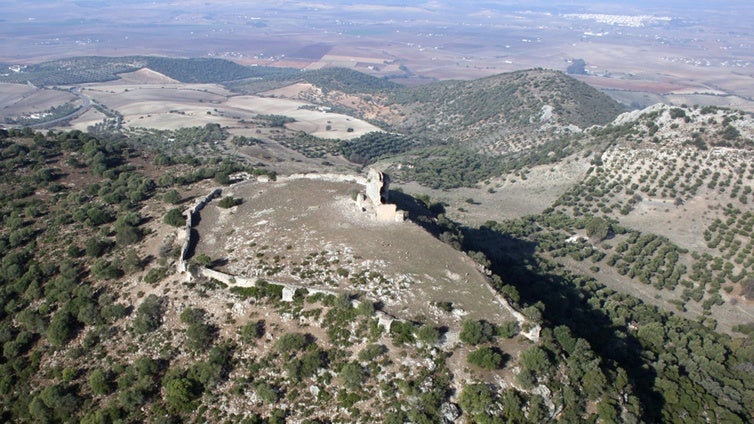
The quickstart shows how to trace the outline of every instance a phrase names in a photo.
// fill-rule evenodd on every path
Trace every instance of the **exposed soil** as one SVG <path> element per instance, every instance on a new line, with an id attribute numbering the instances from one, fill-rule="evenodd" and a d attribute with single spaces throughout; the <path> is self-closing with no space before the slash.
<path id="1" fill-rule="evenodd" d="M 239 186 L 223 194 L 243 198 L 243 204 L 230 209 L 216 208 L 214 202 L 203 211 L 198 229 L 200 236 L 197 253 L 205 253 L 222 264 L 221 269 L 233 274 L 353 292 L 363 293 L 366 298 L 383 303 L 386 311 L 404 319 L 427 319 L 439 325 L 452 325 L 465 316 L 497 322 L 512 319 L 492 299 L 485 278 L 471 259 L 435 239 L 421 228 L 409 222 L 393 223 L 376 223 L 350 199 L 350 193 L 363 187 L 353 184 L 300 179 L 284 182 L 250 183 Z M 452 313 L 441 311 L 432 302 L 452 302 L 454 309 Z"/>
<path id="2" fill-rule="evenodd" d="M 449 217 L 469 225 L 478 226 L 489 220 L 503 221 L 541 212 L 552 205 L 562 194 L 583 178 L 590 165 L 588 157 L 572 156 L 555 164 L 538 166 L 526 169 L 524 176 L 511 174 L 480 183 L 477 188 L 462 188 L 447 190 L 436 190 L 425 187 L 417 183 L 399 184 L 394 185 L 402 188 L 405 192 L 413 195 L 428 194 L 432 200 L 447 203 L 446 210 Z"/>

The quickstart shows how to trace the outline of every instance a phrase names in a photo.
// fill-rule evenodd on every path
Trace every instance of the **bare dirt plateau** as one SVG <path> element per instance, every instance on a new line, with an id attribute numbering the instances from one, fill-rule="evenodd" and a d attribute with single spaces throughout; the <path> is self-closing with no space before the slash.
<path id="1" fill-rule="evenodd" d="M 496 302 L 484 277 L 470 258 L 437 240 L 420 227 L 410 222 L 380 223 L 374 221 L 351 200 L 351 192 L 364 187 L 353 183 L 298 179 L 284 182 L 250 182 L 233 188 L 232 195 L 244 199 L 241 205 L 228 209 L 218 208 L 215 200 L 201 214 L 201 221 L 197 228 L 200 238 L 196 254 L 205 253 L 221 264 L 220 269 L 231 274 L 337 290 L 351 293 L 360 292 L 369 300 L 381 302 L 387 312 L 404 319 L 427 319 L 440 325 L 452 325 L 465 316 L 499 323 L 513 318 Z M 447 313 L 436 306 L 435 302 L 451 302 L 454 310 Z M 232 194 L 228 189 L 223 196 Z"/>
<path id="2" fill-rule="evenodd" d="M 193 126 L 202 126 L 208 123 L 217 123 L 228 128 L 234 134 L 248 126 L 246 122 L 260 115 L 283 115 L 296 120 L 285 125 L 290 129 L 305 132 L 322 138 L 335 139 L 350 139 L 380 129 L 362 120 L 341 114 L 318 109 L 307 101 L 245 95 L 239 96 L 219 85 L 213 84 L 183 84 L 146 68 L 135 72 L 120 75 L 121 79 L 103 83 L 84 84 L 82 93 L 91 98 L 93 102 L 123 115 L 123 126 L 134 128 L 151 128 L 169 130 Z M 70 123 L 75 129 L 84 130 L 103 118 L 99 112 L 95 114 L 86 114 Z"/>

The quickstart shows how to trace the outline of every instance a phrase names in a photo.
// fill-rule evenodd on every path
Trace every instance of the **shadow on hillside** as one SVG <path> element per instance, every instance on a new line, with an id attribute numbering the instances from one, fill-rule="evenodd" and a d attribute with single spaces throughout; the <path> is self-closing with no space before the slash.
<path id="1" fill-rule="evenodd" d="M 399 210 L 407 211 L 408 215 L 407 218 L 411 221 L 420 226 L 437 238 L 442 232 L 443 228 L 436 223 L 436 216 L 445 212 L 443 205 L 438 204 L 431 211 L 424 202 L 402 192 L 390 190 L 389 195 L 389 203 L 394 203 Z"/>
<path id="2" fill-rule="evenodd" d="M 571 274 L 552 262 L 544 261 L 537 257 L 537 241 L 518 237 L 483 226 L 476 228 L 463 227 L 446 219 L 438 219 L 439 212 L 428 209 L 422 201 L 400 192 L 390 192 L 390 201 L 409 213 L 409 219 L 438 238 L 448 231 L 462 233 L 462 250 L 474 258 L 474 252 L 483 252 L 489 261 L 489 269 L 502 280 L 502 285 L 510 285 L 516 288 L 520 297 L 519 303 L 520 307 L 541 303 L 544 307 L 542 313 L 542 320 L 545 327 L 554 328 L 562 325 L 568 327 L 574 335 L 588 341 L 594 351 L 603 358 L 605 368 L 621 367 L 625 370 L 643 408 L 643 422 L 658 422 L 661 418 L 660 412 L 663 406 L 663 398 L 653 390 L 656 373 L 642 361 L 642 348 L 638 340 L 612 321 L 604 311 L 590 301 L 599 284 L 587 277 Z"/>
<path id="3" fill-rule="evenodd" d="M 214 260 L 209 264 L 209 268 L 215 269 L 223 267 L 227 265 L 228 265 L 229 261 L 227 258 L 219 258 Z"/>
<path id="4" fill-rule="evenodd" d="M 594 351 L 606 360 L 602 362 L 610 369 L 610 360 L 625 370 L 643 407 L 645 422 L 658 422 L 663 404 L 663 398 L 653 390 L 656 373 L 642 362 L 642 348 L 638 340 L 631 335 L 625 337 L 625 329 L 615 324 L 605 312 L 590 301 L 593 296 L 589 286 L 596 283 L 587 277 L 571 274 L 554 264 L 540 260 L 536 255 L 536 242 L 507 235 L 483 226 L 479 228 L 464 228 L 464 244 L 467 249 L 484 252 L 490 262 L 490 269 L 506 284 L 514 286 L 520 295 L 520 306 L 533 305 L 540 301 L 543 305 L 542 318 L 546 327 L 554 328 L 562 325 L 568 327 L 574 335 L 588 341 Z"/>
<path id="5" fill-rule="evenodd" d="M 196 250 L 198 244 L 200 240 L 200 234 L 196 228 L 191 228 L 189 238 L 189 240 L 186 252 L 185 260 L 188 260 L 194 257 Z"/>

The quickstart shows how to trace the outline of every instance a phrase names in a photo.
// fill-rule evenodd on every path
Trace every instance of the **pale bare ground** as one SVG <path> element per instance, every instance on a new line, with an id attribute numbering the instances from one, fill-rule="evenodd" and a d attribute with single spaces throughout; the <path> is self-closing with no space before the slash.
<path id="1" fill-rule="evenodd" d="M 667 103 L 678 105 L 684 104 L 691 105 L 709 105 L 729 108 L 742 110 L 750 113 L 754 113 L 754 102 L 735 95 L 690 94 L 679 94 L 674 93 L 663 96 Z"/>
<path id="2" fill-rule="evenodd" d="M 363 187 L 355 184 L 317 181 L 302 179 L 283 182 L 251 183 L 235 187 L 223 194 L 243 198 L 243 204 L 226 211 L 212 204 L 203 211 L 198 230 L 201 238 L 196 253 L 206 253 L 213 258 L 226 258 L 229 263 L 222 268 L 236 275 L 257 276 L 259 271 L 280 265 L 280 270 L 269 276 L 264 271 L 259 278 L 352 292 L 362 292 L 367 299 L 383 302 L 387 312 L 404 319 L 425 318 L 437 324 L 456 326 L 462 317 L 482 318 L 498 323 L 512 319 L 494 300 L 483 276 L 474 262 L 464 254 L 439 241 L 421 228 L 409 222 L 379 223 L 372 220 L 351 201 L 350 193 Z M 452 301 L 456 313 L 446 313 L 433 306 L 432 302 Z M 366 271 L 368 276 L 359 283 L 348 279 Z M 297 267 L 313 272 L 311 276 L 303 276 L 293 270 Z M 349 278 L 337 272 L 338 268 L 348 270 Z"/>
<path id="3" fill-rule="evenodd" d="M 260 95 L 268 97 L 281 97 L 291 99 L 301 99 L 305 96 L 310 95 L 321 95 L 322 91 L 311 83 L 296 83 L 276 89 L 270 90 L 260 93 Z"/>
<path id="4" fill-rule="evenodd" d="M 694 321 L 704 313 L 700 303 L 692 301 L 685 302 L 685 311 L 679 311 L 675 304 L 669 302 L 672 300 L 680 300 L 683 289 L 681 285 L 673 291 L 665 290 L 659 290 L 650 285 L 643 284 L 617 273 L 613 267 L 601 266 L 599 271 L 595 272 L 589 269 L 594 265 L 591 261 L 577 261 L 567 258 L 558 258 L 557 261 L 571 270 L 580 274 L 593 277 L 610 289 L 633 296 L 640 299 L 647 304 L 652 305 Z M 748 302 L 734 294 L 733 295 L 720 291 L 725 301 L 723 305 L 714 305 L 711 310 L 711 315 L 717 322 L 717 330 L 729 334 L 736 334 L 732 329 L 736 325 L 750 322 L 754 322 L 754 302 Z M 731 302 L 732 298 L 737 300 Z"/>
<path id="5" fill-rule="evenodd" d="M 86 131 L 89 127 L 99 123 L 103 121 L 106 117 L 105 115 L 93 108 L 90 108 L 89 110 L 80 116 L 71 124 L 71 128 L 75 130 Z"/>
<path id="6" fill-rule="evenodd" d="M 115 109 L 139 102 L 150 101 L 162 101 L 170 104 L 199 103 L 218 104 L 226 100 L 231 94 L 221 87 L 207 84 L 190 85 L 186 84 L 175 85 L 149 84 L 129 84 L 113 82 L 112 84 L 92 85 L 83 85 L 83 93 Z"/>
<path id="7" fill-rule="evenodd" d="M 357 54 L 327 54 L 317 61 L 307 65 L 305 69 L 314 70 L 329 67 L 339 67 L 359 70 L 366 72 L 377 70 L 383 73 L 400 73 L 400 63 L 396 62 L 393 58 L 386 55 L 382 57 L 366 56 L 361 56 Z"/>
<path id="8" fill-rule="evenodd" d="M 332 139 L 351 139 L 373 131 L 379 131 L 379 128 L 362 120 L 345 115 L 317 110 L 301 109 L 314 105 L 305 101 L 254 96 L 237 96 L 221 86 L 213 84 L 181 84 L 168 81 L 157 83 L 134 83 L 134 78 L 161 80 L 160 74 L 143 72 L 135 76 L 129 73 L 126 79 L 103 83 L 83 85 L 83 93 L 108 108 L 120 112 L 124 117 L 124 126 L 129 127 L 171 129 L 215 123 L 231 128 L 243 127 L 242 120 L 252 119 L 259 114 L 283 115 L 293 118 L 297 121 L 286 125 L 289 129 L 303 131 L 318 137 Z M 75 120 L 71 124 L 75 129 L 93 125 L 91 114 Z"/>
<path id="9" fill-rule="evenodd" d="M 698 196 L 690 199 L 684 205 L 676 206 L 672 199 L 657 199 L 647 198 L 638 203 L 635 209 L 628 214 L 619 218 L 621 225 L 664 236 L 682 247 L 702 252 L 713 253 L 713 251 L 707 248 L 707 244 L 703 237 L 703 231 L 720 215 L 710 212 L 709 206 L 723 199 L 718 199 L 713 193 L 706 196 Z"/>
<path id="10" fill-rule="evenodd" d="M 37 88 L 24 84 L 0 84 L 0 104 L 5 105 L 14 104 L 37 91 Z"/>
<path id="11" fill-rule="evenodd" d="M 180 84 L 180 82 L 163 74 L 147 68 L 143 68 L 133 72 L 117 74 L 120 80 L 127 83 L 146 84 Z"/>
<path id="12" fill-rule="evenodd" d="M 237 120 L 227 119 L 213 115 L 217 106 L 226 100 L 231 93 L 222 87 L 214 84 L 134 84 L 123 81 L 115 81 L 106 83 L 88 84 L 83 86 L 82 92 L 100 104 L 123 115 L 123 126 L 162 129 L 176 129 L 184 127 L 199 126 L 216 122 L 225 125 L 235 124 Z M 85 116 L 71 122 L 75 128 L 91 125 L 91 121 Z"/>
<path id="13" fill-rule="evenodd" d="M 230 108 L 245 110 L 261 114 L 267 114 L 284 115 L 296 119 L 296 122 L 286 124 L 287 129 L 300 130 L 318 137 L 332 139 L 352 139 L 373 131 L 380 131 L 380 128 L 359 119 L 337 113 L 331 113 L 319 110 L 302 109 L 301 107 L 312 106 L 312 104 L 298 100 L 253 96 L 236 96 L 229 99 L 225 105 Z M 331 130 L 327 130 L 327 125 L 331 125 Z M 351 133 L 347 130 L 351 128 Z"/>
<path id="14" fill-rule="evenodd" d="M 588 157 L 572 156 L 555 164 L 538 166 L 526 169 L 525 178 L 511 174 L 503 177 L 490 179 L 489 183 L 483 182 L 476 188 L 461 188 L 449 190 L 433 190 L 414 182 L 406 184 L 397 185 L 410 194 L 427 194 L 434 200 L 448 203 L 446 210 L 448 216 L 467 225 L 478 226 L 489 220 L 503 221 L 533 214 L 538 214 L 549 207 L 564 193 L 583 178 L 590 166 Z M 466 201 L 473 199 L 473 203 Z"/>
<path id="15" fill-rule="evenodd" d="M 61 90 L 44 89 L 40 89 L 26 85 L 16 84 L 0 84 L 0 116 L 18 116 L 28 113 L 44 111 L 52 107 L 59 106 L 66 103 L 79 100 L 76 96 L 69 92 Z"/>

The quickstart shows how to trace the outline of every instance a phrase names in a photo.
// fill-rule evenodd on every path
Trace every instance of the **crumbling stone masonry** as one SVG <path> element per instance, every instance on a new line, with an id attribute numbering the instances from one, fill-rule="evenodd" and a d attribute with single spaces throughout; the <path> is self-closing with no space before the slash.
<path id="1" fill-rule="evenodd" d="M 387 175 L 373 168 L 370 168 L 366 182 L 366 197 L 361 194 L 357 195 L 357 204 L 363 211 L 373 211 L 378 222 L 401 222 L 405 220 L 405 212 L 398 210 L 396 204 L 388 204 L 390 178 Z"/>
<path id="2" fill-rule="evenodd" d="M 178 272 L 187 272 L 187 262 L 191 251 L 197 241 L 192 235 L 192 230 L 198 218 L 199 213 L 208 203 L 222 194 L 222 190 L 218 188 L 214 190 L 208 195 L 200 200 L 193 206 L 184 212 L 184 216 L 186 217 L 185 234 L 185 238 L 177 265 Z"/>

